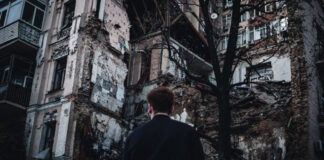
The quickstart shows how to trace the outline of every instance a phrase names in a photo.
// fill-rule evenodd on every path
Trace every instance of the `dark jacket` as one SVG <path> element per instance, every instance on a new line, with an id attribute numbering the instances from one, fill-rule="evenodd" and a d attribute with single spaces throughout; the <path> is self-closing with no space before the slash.
<path id="1" fill-rule="evenodd" d="M 134 130 L 128 137 L 124 149 L 123 156 L 123 160 L 203 160 L 204 156 L 200 140 L 197 134 L 194 129 L 190 126 L 184 123 L 179 122 L 171 119 L 167 116 L 161 115 L 157 115 L 150 121 Z"/>

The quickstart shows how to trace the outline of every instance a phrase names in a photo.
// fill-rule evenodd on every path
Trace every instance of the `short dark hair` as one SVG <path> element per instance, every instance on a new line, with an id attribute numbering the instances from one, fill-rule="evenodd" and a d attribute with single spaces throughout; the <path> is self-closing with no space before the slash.
<path id="1" fill-rule="evenodd" d="M 172 91 L 169 88 L 165 87 L 159 87 L 150 91 L 147 95 L 147 99 L 153 108 L 154 112 L 161 112 L 170 114 L 171 113 L 171 109 L 174 103 L 174 95 Z"/>

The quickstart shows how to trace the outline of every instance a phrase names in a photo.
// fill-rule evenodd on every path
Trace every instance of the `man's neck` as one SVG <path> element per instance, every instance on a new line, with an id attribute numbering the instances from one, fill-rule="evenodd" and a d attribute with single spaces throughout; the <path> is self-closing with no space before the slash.
<path id="1" fill-rule="evenodd" d="M 161 112 L 156 112 L 158 113 L 154 113 L 150 115 L 150 119 L 152 119 L 156 116 L 160 115 L 169 116 L 169 114 Z"/>
<path id="2" fill-rule="evenodd" d="M 154 114 L 154 116 L 161 115 L 169 116 L 169 114 L 168 113 L 158 112 Z"/>

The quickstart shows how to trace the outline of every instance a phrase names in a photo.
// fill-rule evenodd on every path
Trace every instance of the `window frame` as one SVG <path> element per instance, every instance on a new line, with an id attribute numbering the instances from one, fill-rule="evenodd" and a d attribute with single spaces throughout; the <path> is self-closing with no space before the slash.
<path id="1" fill-rule="evenodd" d="M 249 82 L 253 82 L 266 81 L 274 79 L 274 73 L 273 68 L 271 62 L 267 62 L 259 64 L 253 66 L 253 68 L 251 67 L 246 68 L 246 73 L 248 74 L 249 78 Z M 271 74 L 270 79 L 266 79 L 267 75 L 268 75 Z"/>
<path id="2" fill-rule="evenodd" d="M 227 49 L 228 39 L 228 38 L 229 37 L 225 36 L 221 39 L 221 43 L 220 50 L 222 51 Z"/>
<path id="3" fill-rule="evenodd" d="M 64 2 L 64 6 L 61 20 L 61 24 L 60 26 L 61 30 L 68 28 L 72 26 L 74 14 L 75 14 L 76 2 L 75 0 L 71 0 L 67 1 L 65 4 Z M 74 3 L 73 14 L 71 19 L 71 23 L 69 26 L 69 23 L 65 24 L 64 24 L 66 13 L 67 6 L 72 4 L 73 3 Z"/>
<path id="4" fill-rule="evenodd" d="M 222 18 L 222 28 L 223 30 L 228 29 L 231 23 L 232 15 L 230 12 L 229 14 L 223 15 Z"/>
<path id="5" fill-rule="evenodd" d="M 63 89 L 65 80 L 65 77 L 67 65 L 67 56 L 65 56 L 55 60 L 55 66 L 53 72 L 53 77 L 51 91 L 54 91 Z M 58 65 L 59 61 L 63 61 L 64 60 L 65 62 L 65 66 L 61 68 L 58 68 Z M 58 75 L 59 74 L 60 74 L 61 80 L 59 80 L 57 79 Z M 57 81 L 61 82 L 58 84 L 57 84 L 58 82 Z M 59 72 L 61 73 L 58 73 Z"/>
<path id="6" fill-rule="evenodd" d="M 272 4 L 266 4 L 264 7 L 265 11 L 264 9 L 265 13 L 267 13 L 272 12 Z"/>
<path id="7" fill-rule="evenodd" d="M 247 12 L 243 12 L 245 13 L 241 14 L 240 18 L 240 22 L 245 22 L 247 19 Z"/>
<path id="8" fill-rule="evenodd" d="M 252 44 L 254 41 L 254 27 L 250 27 L 249 30 L 249 44 Z"/>
<path id="9" fill-rule="evenodd" d="M 8 25 L 12 23 L 17 21 L 17 20 L 21 19 L 24 6 L 24 5 L 23 1 L 19 0 L 18 1 L 10 2 L 9 6 L 8 4 L 8 9 L 6 19 L 5 25 Z M 20 8 L 21 12 L 20 10 L 20 14 L 19 14 L 17 19 L 12 21 L 13 22 L 8 23 L 10 13 L 11 9 L 15 6 L 18 6 L 16 5 L 21 5 Z"/>
<path id="10" fill-rule="evenodd" d="M 7 5 L 2 8 L 0 8 L 0 20 L 1 18 L 4 10 L 5 12 L 6 10 L 6 13 L 2 27 L 1 25 L 0 28 L 6 26 L 7 24 L 6 23 L 7 19 L 10 6 L 10 2 L 9 1 L 8 5 Z"/>
<path id="11" fill-rule="evenodd" d="M 21 20 L 30 25 L 41 30 L 43 27 L 45 19 L 44 17 L 46 17 L 46 12 L 44 11 L 47 11 L 34 4 L 28 1 L 24 1 L 26 2 L 23 4 L 21 16 Z M 24 19 L 23 19 L 25 8 L 26 3 L 27 3 L 32 6 L 34 7 L 32 21 L 31 23 L 28 22 Z M 35 19 L 37 10 L 39 10 L 43 12 L 43 18 L 41 23 L 41 27 L 40 28 L 35 26 L 34 23 L 35 23 Z"/>

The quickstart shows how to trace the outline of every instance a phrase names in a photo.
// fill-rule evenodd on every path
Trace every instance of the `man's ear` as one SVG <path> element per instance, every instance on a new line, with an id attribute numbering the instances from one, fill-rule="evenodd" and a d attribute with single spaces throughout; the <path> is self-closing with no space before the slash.
<path id="1" fill-rule="evenodd" d="M 152 108 L 151 104 L 148 104 L 148 113 L 152 113 L 153 112 L 153 108 Z"/>
<path id="2" fill-rule="evenodd" d="M 172 105 L 171 109 L 171 113 L 169 114 L 173 114 L 174 110 L 174 105 Z"/>

